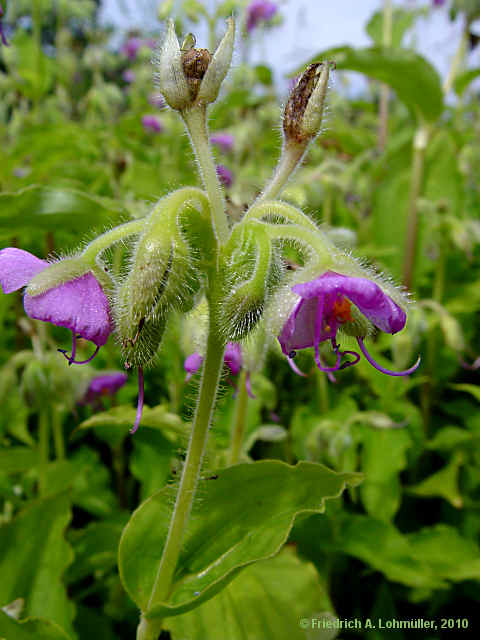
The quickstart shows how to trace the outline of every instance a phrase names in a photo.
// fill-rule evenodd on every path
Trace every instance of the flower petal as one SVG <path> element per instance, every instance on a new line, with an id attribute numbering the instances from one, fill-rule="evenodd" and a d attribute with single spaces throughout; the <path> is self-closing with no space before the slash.
<path id="1" fill-rule="evenodd" d="M 386 294 L 382 291 L 381 287 L 374 282 L 366 278 L 343 275 L 329 271 L 318 278 L 310 282 L 294 285 L 292 290 L 306 300 L 315 298 L 322 294 L 337 294 L 346 296 L 373 324 L 384 332 L 394 334 L 404 328 L 406 321 L 406 313 Z"/>
<path id="2" fill-rule="evenodd" d="M 49 263 L 36 257 L 32 254 L 26 251 L 12 247 L 8 247 L 0 251 L 0 283 L 5 294 L 7 294 L 26 286 L 33 277 L 45 269 Z"/>
<path id="3" fill-rule="evenodd" d="M 102 346 L 107 340 L 113 329 L 110 316 L 108 299 L 93 274 L 90 272 L 80 277 L 53 288 L 35 297 L 24 295 L 24 307 L 27 314 L 32 318 L 50 322 L 55 325 L 65 327 L 70 329 L 84 338 L 93 342 L 98 346 Z"/>

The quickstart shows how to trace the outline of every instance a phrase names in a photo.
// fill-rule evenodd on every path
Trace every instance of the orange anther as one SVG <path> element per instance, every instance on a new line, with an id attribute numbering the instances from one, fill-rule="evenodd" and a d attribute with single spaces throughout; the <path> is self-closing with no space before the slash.
<path id="1" fill-rule="evenodd" d="M 350 301 L 343 296 L 335 300 L 333 307 L 333 312 L 337 320 L 342 323 L 349 321 L 352 322 L 353 320 L 351 313 L 351 305 Z"/>

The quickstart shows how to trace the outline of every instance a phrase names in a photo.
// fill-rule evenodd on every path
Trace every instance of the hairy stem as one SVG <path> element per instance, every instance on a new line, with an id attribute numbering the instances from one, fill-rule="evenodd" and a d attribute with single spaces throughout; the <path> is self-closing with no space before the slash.
<path id="1" fill-rule="evenodd" d="M 243 216 L 242 223 L 252 219 L 261 220 L 268 217 L 275 218 L 279 218 L 292 223 L 306 227 L 317 233 L 318 229 L 314 222 L 305 214 L 300 210 L 285 202 L 271 201 L 263 202 L 260 204 L 256 204 Z"/>
<path id="2" fill-rule="evenodd" d="M 421 193 L 423 179 L 425 156 L 430 130 L 424 125 L 420 126 L 415 135 L 413 153 L 413 161 L 407 215 L 407 227 L 403 276 L 403 282 L 408 290 L 412 287 L 416 259 L 418 239 L 418 199 Z"/>
<path id="3" fill-rule="evenodd" d="M 256 206 L 261 203 L 267 200 L 272 200 L 277 198 L 301 161 L 307 148 L 307 143 L 301 144 L 285 143 L 283 151 L 271 181 L 267 185 L 262 193 L 252 206 Z"/>
<path id="4" fill-rule="evenodd" d="M 128 222 L 118 226 L 113 229 L 102 234 L 89 243 L 81 255 L 84 259 L 94 261 L 97 255 L 119 241 L 131 235 L 140 233 L 143 228 L 145 223 L 145 219 L 139 219 Z"/>
<path id="5" fill-rule="evenodd" d="M 229 232 L 229 227 L 225 209 L 225 201 L 223 193 L 218 177 L 214 160 L 210 149 L 206 116 L 206 108 L 202 105 L 182 112 L 182 116 L 189 134 L 199 167 L 202 180 L 210 202 L 212 213 L 212 222 L 217 239 L 220 245 L 224 244 L 228 238 Z"/>
<path id="6" fill-rule="evenodd" d="M 238 387 L 238 394 L 236 399 L 234 424 L 233 426 L 230 451 L 230 464 L 233 465 L 238 463 L 245 434 L 247 413 L 248 397 L 246 382 L 246 373 L 243 368 L 239 376 Z"/>
<path id="7" fill-rule="evenodd" d="M 170 593 L 176 568 L 182 545 L 198 482 L 216 397 L 220 375 L 222 369 L 225 344 L 211 311 L 209 332 L 206 355 L 202 373 L 200 392 L 193 424 L 192 431 L 172 518 L 170 522 L 166 541 L 149 602 L 148 609 L 157 602 L 167 599 Z M 142 618 L 137 634 L 137 640 L 149 640 L 156 637 L 154 633 L 159 632 L 159 622 Z"/>

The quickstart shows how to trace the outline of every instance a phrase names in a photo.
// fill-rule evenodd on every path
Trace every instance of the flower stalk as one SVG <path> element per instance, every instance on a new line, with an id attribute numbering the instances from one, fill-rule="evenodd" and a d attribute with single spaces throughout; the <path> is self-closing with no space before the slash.
<path id="1" fill-rule="evenodd" d="M 238 464 L 240 456 L 245 434 L 246 426 L 248 402 L 247 380 L 246 378 L 247 374 L 245 368 L 243 368 L 239 376 L 238 387 L 238 394 L 236 398 L 234 423 L 233 425 L 230 452 L 230 465 Z"/>

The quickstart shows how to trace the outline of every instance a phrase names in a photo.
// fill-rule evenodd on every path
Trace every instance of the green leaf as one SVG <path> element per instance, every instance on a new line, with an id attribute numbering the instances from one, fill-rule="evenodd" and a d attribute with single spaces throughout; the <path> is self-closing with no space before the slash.
<path id="1" fill-rule="evenodd" d="M 450 426 L 446 426 L 439 430 L 432 439 L 428 442 L 426 446 L 428 449 L 448 451 L 462 445 L 466 445 L 469 446 L 474 435 L 469 431 L 460 427 Z"/>
<path id="2" fill-rule="evenodd" d="M 166 483 L 171 473 L 171 461 L 175 456 L 178 447 L 168 439 L 161 433 L 147 428 L 139 431 L 133 439 L 134 450 L 130 460 L 130 469 L 132 473 L 141 483 L 141 498 L 144 500 L 163 487 Z"/>
<path id="3" fill-rule="evenodd" d="M 421 15 L 425 15 L 425 9 L 409 10 L 397 7 L 393 9 L 392 16 L 392 47 L 396 48 L 400 47 L 405 34 L 414 25 L 417 18 Z M 366 30 L 368 34 L 372 39 L 376 45 L 382 45 L 383 39 L 383 22 L 384 12 L 381 10 L 374 13 L 367 25 Z"/>
<path id="4" fill-rule="evenodd" d="M 71 640 L 71 637 L 64 632 L 61 628 L 54 623 L 40 619 L 30 619 L 20 622 L 10 617 L 0 610 L 0 638 L 3 640 Z"/>
<path id="5" fill-rule="evenodd" d="M 0 468 L 3 473 L 16 473 L 27 470 L 37 465 L 38 459 L 37 451 L 26 447 L 12 447 L 8 448 L 0 449 Z"/>
<path id="6" fill-rule="evenodd" d="M 440 79 L 436 70 L 426 59 L 410 50 L 399 49 L 377 46 L 361 49 L 357 49 L 347 46 L 341 46 L 332 49 L 321 51 L 309 61 L 330 60 L 335 61 L 337 70 L 357 71 L 388 85 L 396 92 L 398 98 L 403 102 L 416 114 L 420 114 L 426 122 L 436 122 L 443 110 L 443 96 Z"/>
<path id="7" fill-rule="evenodd" d="M 307 632 L 299 625 L 299 621 L 304 618 L 309 619 L 317 617 L 319 612 L 332 611 L 332 606 L 326 594 L 324 586 L 319 583 L 319 577 L 312 564 L 301 561 L 291 548 L 286 548 L 275 557 L 252 565 L 243 570 L 222 592 L 202 606 L 186 614 L 167 619 L 165 626 L 171 632 L 173 640 L 206 640 L 225 640 L 225 629 L 228 629 L 228 640 L 245 640 L 275 638 L 289 638 L 289 640 L 307 640 Z M 248 611 L 248 625 L 244 616 Z"/>
<path id="8" fill-rule="evenodd" d="M 480 76 L 480 68 L 474 68 L 463 72 L 456 76 L 453 86 L 454 90 L 457 94 L 457 95 L 461 96 L 468 87 L 474 80 Z"/>
<path id="9" fill-rule="evenodd" d="M 474 397 L 474 398 L 480 402 L 480 386 L 472 384 L 464 383 L 466 384 L 450 384 L 449 386 L 454 389 L 458 391 L 462 391 L 468 393 Z"/>
<path id="10" fill-rule="evenodd" d="M 429 476 L 416 485 L 407 488 L 408 492 L 417 496 L 424 497 L 442 497 L 447 500 L 450 504 L 456 508 L 461 508 L 463 505 L 463 500 L 459 490 L 459 469 L 463 462 L 463 456 L 459 451 L 446 466 L 439 471 Z"/>
<path id="11" fill-rule="evenodd" d="M 94 428 L 98 436 L 105 440 L 112 446 L 116 446 L 127 436 L 135 421 L 136 409 L 129 405 L 121 405 L 105 411 L 97 413 L 80 424 L 77 428 L 81 430 Z M 164 405 L 158 405 L 152 408 L 144 406 L 141 423 L 141 428 L 146 427 L 161 431 L 163 435 L 173 441 L 179 436 L 185 436 L 188 432 L 188 427 L 177 414 L 170 413 Z"/>
<path id="12" fill-rule="evenodd" d="M 174 491 L 172 487 L 166 487 L 151 497 L 136 510 L 123 533 L 119 550 L 119 565 L 122 582 L 129 595 L 148 617 L 164 617 L 184 613 L 208 600 L 224 587 L 242 568 L 256 561 L 273 556 L 283 546 L 297 514 L 307 511 L 323 512 L 325 499 L 336 497 L 344 490 L 346 483 L 355 484 L 360 480 L 359 474 L 338 474 L 318 464 L 300 463 L 294 467 L 278 461 L 263 461 L 250 464 L 242 464 L 218 471 L 216 475 L 201 481 L 197 492 L 202 515 L 193 512 L 176 571 L 176 578 L 168 602 L 150 601 L 174 503 Z"/>
<path id="13" fill-rule="evenodd" d="M 64 531 L 70 520 L 70 508 L 67 496 L 62 494 L 35 501 L 30 504 L 11 521 L 0 528 L 0 575 L 4 577 L 0 582 L 0 607 L 18 598 L 25 599 L 25 615 L 45 618 L 58 624 L 68 633 L 72 633 L 73 604 L 69 602 L 62 579 L 62 575 L 72 559 L 72 552 L 64 537 Z"/>
<path id="14" fill-rule="evenodd" d="M 106 198 L 91 195 L 81 191 L 73 189 L 44 187 L 37 185 L 32 185 L 14 193 L 5 192 L 0 194 L 0 231 L 11 233 L 12 228 L 19 230 L 27 228 L 32 228 L 36 230 L 56 231 L 60 228 L 66 228 L 73 232 L 78 231 L 89 231 L 93 228 L 114 223 L 120 220 L 121 211 L 117 204 Z"/>
<path id="15" fill-rule="evenodd" d="M 406 452 L 412 445 L 411 439 L 406 429 L 384 430 L 380 431 L 367 427 L 363 427 L 361 436 L 362 446 L 362 470 L 365 474 L 365 479 L 360 488 L 361 498 L 367 512 L 378 520 L 388 521 L 393 518 L 400 505 L 402 489 L 399 474 L 407 465 Z"/>

